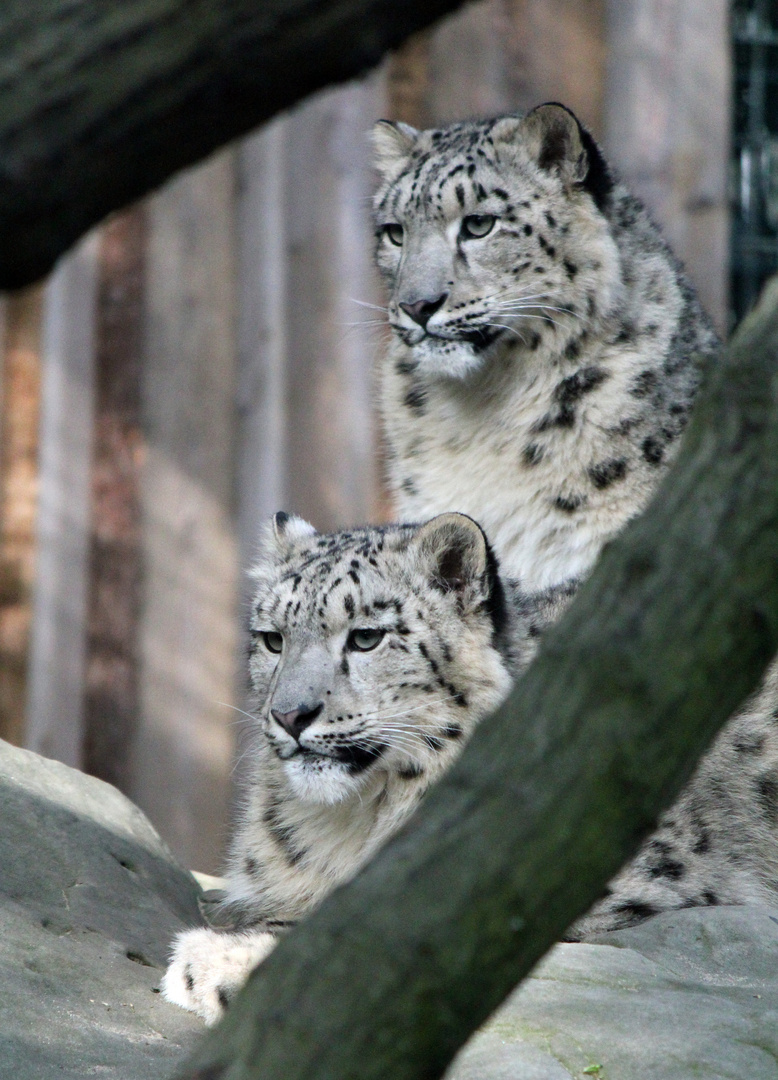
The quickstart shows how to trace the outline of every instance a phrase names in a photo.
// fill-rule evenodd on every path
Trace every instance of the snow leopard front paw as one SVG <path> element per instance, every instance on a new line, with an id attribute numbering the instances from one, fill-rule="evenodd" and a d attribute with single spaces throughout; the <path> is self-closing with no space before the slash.
<path id="1" fill-rule="evenodd" d="M 275 935 L 262 931 L 250 931 L 225 933 L 210 929 L 195 929 L 180 933 L 175 939 L 171 961 L 161 983 L 162 993 L 167 1000 L 199 1015 L 210 1025 L 218 1021 L 232 998 L 245 981 L 252 969 L 269 954 L 277 943 Z"/>

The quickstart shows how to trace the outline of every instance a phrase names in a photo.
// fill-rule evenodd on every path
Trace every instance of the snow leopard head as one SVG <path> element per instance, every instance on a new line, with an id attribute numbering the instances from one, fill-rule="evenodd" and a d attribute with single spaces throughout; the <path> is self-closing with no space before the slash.
<path id="1" fill-rule="evenodd" d="M 494 560 L 480 527 L 462 514 L 444 514 L 421 526 L 403 525 L 359 529 L 323 536 L 301 519 L 278 513 L 265 537 L 260 560 L 253 573 L 257 588 L 252 614 L 250 669 L 263 734 L 272 754 L 280 761 L 294 796 L 305 802 L 332 804 L 344 800 L 378 774 L 393 774 L 408 781 L 434 778 L 449 764 L 477 721 L 500 702 L 510 686 L 512 658 L 511 617 Z"/>
<path id="2" fill-rule="evenodd" d="M 605 213 L 614 181 L 592 137 L 565 107 L 551 103 L 537 108 L 524 117 L 510 116 L 488 121 L 459 123 L 443 129 L 420 132 L 404 124 L 380 121 L 374 129 L 375 161 L 381 180 L 374 202 L 378 265 L 389 287 L 389 322 L 395 334 L 409 347 L 420 370 L 458 377 L 478 367 L 503 341 L 531 351 L 553 336 L 561 346 L 616 302 L 619 285 L 618 254 Z"/>

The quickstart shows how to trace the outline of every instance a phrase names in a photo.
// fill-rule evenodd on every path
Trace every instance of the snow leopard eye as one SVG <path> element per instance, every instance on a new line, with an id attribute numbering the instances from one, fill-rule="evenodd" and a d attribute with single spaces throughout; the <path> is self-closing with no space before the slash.
<path id="1" fill-rule="evenodd" d="M 383 233 L 389 240 L 392 245 L 401 247 L 403 243 L 404 233 L 403 227 L 398 223 L 387 223 L 383 225 Z"/>
<path id="2" fill-rule="evenodd" d="M 370 651 L 376 648 L 384 637 L 385 631 L 381 629 L 355 629 L 349 635 L 347 642 L 349 648 L 359 651 Z"/>
<path id="3" fill-rule="evenodd" d="M 281 654 L 283 647 L 283 637 L 279 632 L 261 632 L 261 637 L 266 649 L 270 652 L 276 654 Z"/>
<path id="4" fill-rule="evenodd" d="M 464 217 L 462 221 L 461 232 L 463 237 L 468 238 L 482 238 L 488 235 L 492 230 L 497 219 L 495 215 L 484 214 L 482 215 L 475 214 Z"/>

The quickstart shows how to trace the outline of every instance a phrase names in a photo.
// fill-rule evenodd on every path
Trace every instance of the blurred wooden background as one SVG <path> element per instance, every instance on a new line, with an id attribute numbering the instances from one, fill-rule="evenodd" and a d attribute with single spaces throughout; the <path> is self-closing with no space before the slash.
<path id="1" fill-rule="evenodd" d="M 113 781 L 140 804 L 186 864 L 206 871 L 218 869 L 229 817 L 230 783 L 244 698 L 245 569 L 250 566 L 260 522 L 278 508 L 297 511 L 323 530 L 391 515 L 381 488 L 372 400 L 374 362 L 384 336 L 379 311 L 359 305 L 383 302 L 371 265 L 369 127 L 381 115 L 424 125 L 527 108 L 546 100 L 560 100 L 575 110 L 659 220 L 721 328 L 727 320 L 728 240 L 727 173 L 730 105 L 729 34 L 725 0 L 482 0 L 409 43 L 367 79 L 319 95 L 111 220 L 83 241 L 43 284 L 0 301 L 0 735 Z"/>

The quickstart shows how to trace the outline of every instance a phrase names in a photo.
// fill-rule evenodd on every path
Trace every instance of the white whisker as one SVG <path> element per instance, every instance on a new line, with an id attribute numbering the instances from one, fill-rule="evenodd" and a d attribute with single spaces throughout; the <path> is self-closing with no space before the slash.
<path id="1" fill-rule="evenodd" d="M 397 718 L 401 718 L 412 713 L 425 709 L 448 700 L 446 696 L 442 695 L 438 697 L 419 705 L 391 714 L 386 715 L 379 712 L 363 715 L 363 721 L 378 720 L 385 722 Z"/>
<path id="2" fill-rule="evenodd" d="M 387 313 L 388 311 L 388 307 L 362 301 L 352 297 L 347 297 L 348 301 L 357 305 L 363 307 Z"/>
<path id="3" fill-rule="evenodd" d="M 259 721 L 259 718 L 229 703 L 214 700 L 213 703 L 223 707 L 231 709 L 239 713 L 249 721 L 256 725 Z M 236 723 L 242 723 L 246 721 L 236 721 Z"/>
<path id="4" fill-rule="evenodd" d="M 253 746 L 249 746 L 239 756 L 234 763 L 230 771 L 230 776 L 234 775 L 239 766 L 248 755 L 256 752 L 256 748 Z"/>

